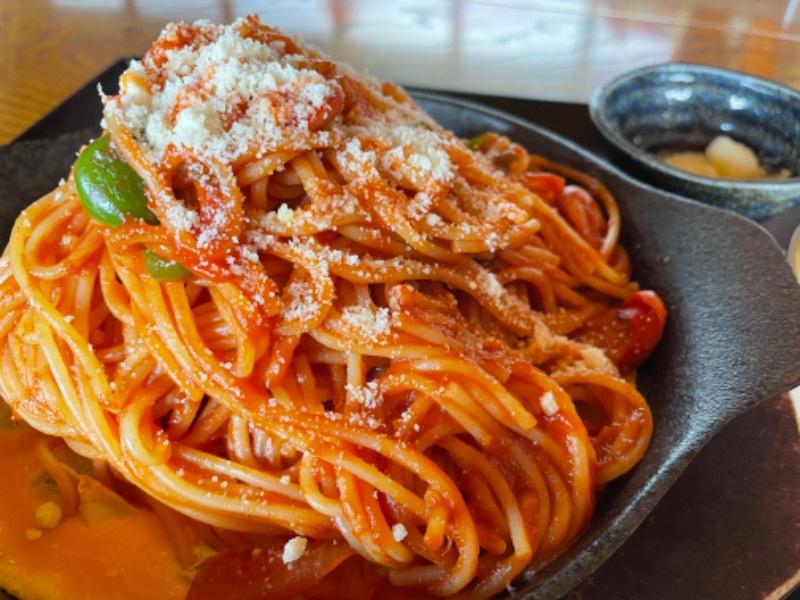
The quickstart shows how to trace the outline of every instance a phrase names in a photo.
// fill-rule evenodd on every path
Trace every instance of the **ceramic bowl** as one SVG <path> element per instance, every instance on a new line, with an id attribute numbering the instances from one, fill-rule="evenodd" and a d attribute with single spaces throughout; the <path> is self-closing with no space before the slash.
<path id="1" fill-rule="evenodd" d="M 756 220 L 762 220 L 779 213 L 800 202 L 800 92 L 767 80 L 724 69 L 684 63 L 669 63 L 638 69 L 608 80 L 595 90 L 590 102 L 590 114 L 599 131 L 619 152 L 618 156 L 651 183 L 669 191 L 735 211 Z M 694 175 L 664 163 L 657 154 L 666 150 L 702 150 L 716 135 L 726 135 L 751 147 L 768 173 L 789 172 L 789 179 L 731 179 Z"/>

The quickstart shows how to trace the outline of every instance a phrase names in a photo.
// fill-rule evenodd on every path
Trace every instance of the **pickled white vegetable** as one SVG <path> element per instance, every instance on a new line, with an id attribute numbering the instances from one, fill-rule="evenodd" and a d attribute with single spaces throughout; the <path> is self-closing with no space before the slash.
<path id="1" fill-rule="evenodd" d="M 663 161 L 671 166 L 693 174 L 708 177 L 720 177 L 744 179 L 759 179 L 763 178 L 778 179 L 789 177 L 789 172 L 785 170 L 775 174 L 768 174 L 760 164 L 756 155 L 751 148 L 725 135 L 721 135 L 714 138 L 703 152 L 668 152 L 659 156 Z"/>
<path id="2" fill-rule="evenodd" d="M 715 167 L 710 162 L 704 153 L 698 152 L 677 152 L 663 157 L 664 162 L 672 166 L 687 172 L 697 175 L 709 177 L 718 177 L 719 175 Z"/>
<path id="3" fill-rule="evenodd" d="M 756 154 L 747 146 L 727 136 L 722 135 L 717 137 L 705 148 L 705 155 L 716 170 L 719 176 L 734 178 L 762 178 L 766 176 L 765 170 L 760 166 Z"/>

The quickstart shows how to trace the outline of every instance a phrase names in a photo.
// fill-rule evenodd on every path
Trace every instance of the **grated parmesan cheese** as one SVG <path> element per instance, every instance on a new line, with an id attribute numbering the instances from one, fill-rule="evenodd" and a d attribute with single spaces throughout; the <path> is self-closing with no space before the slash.
<path id="1" fill-rule="evenodd" d="M 291 563 L 301 558 L 305 552 L 308 541 L 306 537 L 296 536 L 288 541 L 284 546 L 282 559 L 285 564 Z"/>
<path id="2" fill-rule="evenodd" d="M 450 182 L 454 177 L 453 165 L 446 150 L 445 137 L 440 133 L 421 125 L 397 124 L 387 128 L 378 122 L 368 128 L 367 135 L 386 141 L 392 149 L 383 156 L 382 165 L 388 173 L 395 174 L 398 179 L 405 179 L 417 184 L 423 183 L 429 178 L 442 182 Z"/>
<path id="3" fill-rule="evenodd" d="M 369 306 L 358 305 L 353 306 L 347 306 L 342 312 L 342 319 L 346 324 L 354 329 L 361 335 L 369 339 L 373 339 L 374 337 L 387 334 L 391 328 L 391 316 L 387 307 L 383 307 L 373 311 Z"/>
<path id="4" fill-rule="evenodd" d="M 559 407 L 551 390 L 541 394 L 539 401 L 542 409 L 546 416 L 553 416 L 559 411 Z"/>
<path id="5" fill-rule="evenodd" d="M 603 351 L 595 347 L 586 347 L 581 349 L 581 355 L 587 368 L 594 370 L 603 370 L 607 367 L 608 360 Z"/>
<path id="6" fill-rule="evenodd" d="M 384 84 L 335 62 L 296 39 L 297 51 L 279 39 L 280 34 L 250 37 L 253 24 L 245 19 L 224 27 L 201 21 L 190 27 L 181 24 L 167 26 L 153 50 L 140 62 L 134 61 L 123 79 L 121 95 L 106 99 L 106 115 L 129 131 L 144 149 L 146 159 L 158 165 L 171 147 L 188 151 L 187 172 L 200 187 L 217 194 L 237 179 L 235 173 L 251 156 L 258 160 L 275 151 L 292 158 L 299 150 L 313 148 L 316 161 L 331 160 L 343 181 L 304 180 L 305 197 L 295 204 L 282 203 L 274 210 L 251 210 L 246 206 L 242 230 L 234 233 L 233 241 L 242 250 L 227 253 L 226 268 L 231 274 L 244 278 L 251 266 L 260 262 L 259 253 L 274 254 L 277 244 L 286 244 L 308 271 L 308 281 L 292 283 L 283 292 L 282 320 L 298 324 L 322 317 L 318 282 L 329 280 L 346 267 L 359 277 L 368 278 L 378 271 L 410 267 L 423 279 L 432 273 L 431 265 L 419 265 L 406 257 L 376 258 L 364 251 L 352 252 L 318 242 L 314 234 L 358 222 L 390 221 L 395 217 L 422 220 L 433 229 L 443 224 L 439 203 L 449 189 L 463 198 L 476 219 L 456 224 L 458 235 L 481 240 L 490 251 L 504 246 L 507 233 L 483 232 L 484 221 L 501 220 L 517 224 L 529 221 L 528 213 L 499 194 L 472 187 L 458 169 L 461 142 L 443 130 L 412 103 L 386 92 Z M 215 248 L 240 208 L 231 197 L 212 214 L 201 214 L 166 191 L 160 200 L 168 223 L 177 234 L 186 230 L 194 235 L 198 248 Z M 490 270 L 481 269 L 465 278 L 469 291 L 509 316 L 516 330 L 532 332 L 535 322 L 528 306 L 507 291 Z M 343 309 L 340 323 L 366 339 L 391 334 L 392 316 L 388 310 L 356 306 Z M 342 104 L 344 80 L 354 77 L 369 95 L 380 97 L 380 111 L 332 116 L 316 131 L 321 112 Z M 431 243 L 428 232 L 406 227 L 401 235 L 409 253 Z M 325 62 L 325 69 L 308 68 L 318 59 Z M 379 234 L 374 240 L 375 248 L 384 243 Z M 272 168 L 277 173 L 285 167 L 276 163 Z M 256 301 L 262 305 L 268 300 L 260 296 Z"/>
<path id="7" fill-rule="evenodd" d="M 291 222 L 294 216 L 294 211 L 286 205 L 288 204 L 282 203 L 278 209 L 276 214 L 277 218 L 281 223 L 286 224 Z"/>
<path id="8" fill-rule="evenodd" d="M 290 298 L 289 304 L 285 306 L 281 313 L 281 317 L 286 321 L 302 321 L 309 318 L 315 314 L 321 309 L 320 305 L 314 297 L 314 288 L 308 283 L 301 280 L 295 280 L 290 283 L 288 291 Z"/>
<path id="9" fill-rule="evenodd" d="M 377 381 L 368 381 L 364 386 L 355 386 L 351 384 L 346 384 L 345 389 L 351 399 L 360 404 L 365 408 L 371 410 L 376 410 L 382 404 L 382 397 L 379 392 Z"/>
<path id="10" fill-rule="evenodd" d="M 426 215 L 425 220 L 428 226 L 433 227 L 439 226 L 442 222 L 441 218 L 438 214 L 430 212 Z"/>
<path id="11" fill-rule="evenodd" d="M 197 156 L 229 163 L 255 148 L 262 153 L 277 149 L 281 145 L 291 145 L 291 137 L 309 132 L 309 120 L 342 91 L 338 83 L 302 66 L 303 55 L 288 55 L 283 43 L 268 43 L 242 36 L 243 19 L 228 26 L 217 26 L 200 20 L 192 26 L 199 30 L 198 38 L 205 42 L 167 48 L 162 54 L 163 64 L 157 64 L 149 54 L 141 62 L 133 60 L 129 68 L 135 82 L 125 87 L 118 103 L 110 102 L 106 109 L 134 132 L 138 132 L 150 159 L 156 162 L 170 145 L 187 147 Z M 170 24 L 162 33 L 161 39 L 178 39 L 179 24 Z M 153 73 L 162 73 L 164 81 L 160 83 Z"/>
<path id="12" fill-rule="evenodd" d="M 482 271 L 479 275 L 479 283 L 480 285 L 490 297 L 497 299 L 501 298 L 507 292 L 494 274 L 488 271 Z"/>
<path id="13" fill-rule="evenodd" d="M 401 523 L 397 523 L 392 526 L 392 532 L 393 538 L 396 542 L 400 542 L 404 540 L 408 535 L 408 531 L 406 527 Z"/>

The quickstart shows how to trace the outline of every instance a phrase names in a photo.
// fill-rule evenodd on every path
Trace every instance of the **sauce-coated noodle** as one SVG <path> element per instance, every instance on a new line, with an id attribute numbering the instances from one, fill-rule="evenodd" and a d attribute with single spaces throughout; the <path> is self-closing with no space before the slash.
<path id="1" fill-rule="evenodd" d="M 590 522 L 597 488 L 633 467 L 646 449 L 652 429 L 649 409 L 633 384 L 633 372 L 659 339 L 665 315 L 661 301 L 632 282 L 627 252 L 619 244 L 620 217 L 613 196 L 592 177 L 528 153 L 503 137 L 488 133 L 465 143 L 439 127 L 398 87 L 362 76 L 250 17 L 225 28 L 204 23 L 169 26 L 148 53 L 122 76 L 120 95 L 104 98 L 107 139 L 86 149 L 69 179 L 20 215 L 0 267 L 0 392 L 19 417 L 106 468 L 109 485 L 125 480 L 144 492 L 169 531 L 179 531 L 184 514 L 193 522 L 191 539 L 218 554 L 202 563 L 189 597 L 199 598 L 239 589 L 235 597 L 319 596 L 351 586 L 365 596 L 388 597 L 388 589 L 485 598 L 502 590 L 527 569 L 538 569 L 563 551 Z"/>

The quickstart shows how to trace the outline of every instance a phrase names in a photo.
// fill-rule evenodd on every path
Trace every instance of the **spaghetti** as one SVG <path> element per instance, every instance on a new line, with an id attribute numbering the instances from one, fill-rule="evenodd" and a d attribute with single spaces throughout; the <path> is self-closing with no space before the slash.
<path id="1" fill-rule="evenodd" d="M 217 554 L 201 563 L 189 597 L 210 597 L 239 585 L 241 597 L 321 596 L 350 584 L 366 597 L 404 589 L 441 596 L 489 597 L 557 556 L 589 524 L 598 487 L 632 469 L 648 445 L 652 427 L 649 409 L 633 383 L 634 370 L 659 340 L 666 315 L 658 297 L 633 283 L 627 253 L 619 243 L 620 217 L 612 194 L 588 175 L 528 153 L 502 136 L 488 133 L 465 143 L 439 127 L 399 88 L 356 73 L 251 17 L 229 26 L 170 24 L 146 55 L 122 76 L 120 95 L 104 98 L 106 135 L 83 150 L 68 181 L 21 213 L 0 264 L 0 393 L 19 417 L 105 468 L 107 482 L 129 494 L 141 489 L 165 523 L 190 518 L 193 539 Z M 65 516 L 76 511 L 69 471 L 57 480 Z"/>

